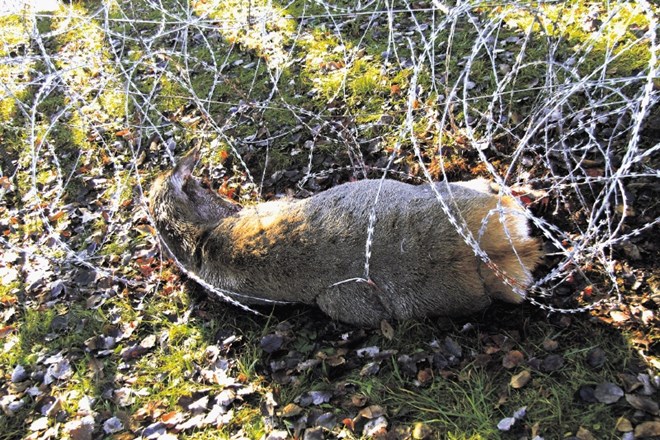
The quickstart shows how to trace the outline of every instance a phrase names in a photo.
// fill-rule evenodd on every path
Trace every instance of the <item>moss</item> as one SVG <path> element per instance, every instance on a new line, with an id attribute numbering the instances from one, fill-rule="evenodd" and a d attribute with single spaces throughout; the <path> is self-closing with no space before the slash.
<path id="1" fill-rule="evenodd" d="M 132 109 L 130 102 L 124 92 L 117 89 L 113 89 L 114 84 L 102 91 L 99 96 L 99 101 L 103 112 L 107 114 L 109 118 L 119 118 L 125 116 L 127 110 L 130 115 Z"/>
<path id="2" fill-rule="evenodd" d="M 640 5 L 632 3 L 624 3 L 616 6 L 616 13 L 612 9 L 608 18 L 605 7 L 574 0 L 557 4 L 544 4 L 539 7 L 539 13 L 510 6 L 506 8 L 505 22 L 512 28 L 525 29 L 532 25 L 536 34 L 545 34 L 556 39 L 560 42 L 559 54 L 569 54 L 573 52 L 575 56 L 583 59 L 577 67 L 581 75 L 588 75 L 597 71 L 609 58 L 608 74 L 625 77 L 634 73 L 648 65 L 650 54 L 648 46 L 637 42 L 638 36 L 633 33 L 634 28 L 643 29 L 649 26 L 648 19 Z M 594 14 L 600 17 L 607 17 L 603 23 L 594 21 L 590 16 Z M 535 60 L 540 58 L 527 56 Z"/>
<path id="3" fill-rule="evenodd" d="M 74 304 L 69 307 L 60 304 L 54 308 L 33 309 L 27 308 L 23 310 L 17 332 L 17 344 L 8 352 L 2 352 L 2 365 L 13 365 L 20 364 L 27 367 L 33 365 L 36 361 L 38 356 L 45 353 L 54 353 L 67 347 L 83 346 L 85 340 L 100 333 L 105 323 L 104 317 L 98 311 L 85 309 L 79 305 Z"/>
<path id="4" fill-rule="evenodd" d="M 270 68 L 279 68 L 285 64 L 287 57 L 285 47 L 289 42 L 296 28 L 296 22 L 286 17 L 285 11 L 264 0 L 252 1 L 247 8 L 241 0 L 229 0 L 221 3 L 194 2 L 193 7 L 198 15 L 206 15 L 217 20 L 218 29 L 228 43 L 240 45 L 244 50 L 251 51 L 264 60 Z M 265 25 L 262 29 L 261 23 Z"/>
<path id="5" fill-rule="evenodd" d="M 159 109 L 164 112 L 173 113 L 183 108 L 188 103 L 187 94 L 184 87 L 172 78 L 166 75 L 163 75 L 160 80 L 160 84 L 161 88 L 158 101 L 157 101 Z"/>

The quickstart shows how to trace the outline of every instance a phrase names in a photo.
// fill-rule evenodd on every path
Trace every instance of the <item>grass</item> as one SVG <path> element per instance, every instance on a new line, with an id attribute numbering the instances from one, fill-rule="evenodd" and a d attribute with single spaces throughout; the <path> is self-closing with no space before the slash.
<path id="1" fill-rule="evenodd" d="M 387 339 L 377 330 L 362 331 L 334 323 L 307 308 L 264 310 L 268 317 L 256 317 L 198 295 L 171 266 L 162 267 L 137 188 L 165 168 L 168 145 L 175 145 L 174 155 L 201 139 L 210 172 L 219 172 L 243 199 L 255 199 L 244 163 L 255 177 L 309 166 L 306 141 L 312 142 L 321 163 L 311 163 L 314 171 L 350 162 L 346 134 L 359 146 L 381 141 L 372 158 L 388 157 L 398 140 L 413 76 L 412 68 L 386 64 L 387 35 L 382 31 L 386 21 L 365 32 L 366 13 L 349 22 L 339 38 L 322 4 L 297 1 L 268 8 L 269 2 L 225 2 L 211 11 L 211 2 L 193 2 L 191 12 L 168 0 L 161 11 L 152 1 L 120 2 L 109 9 L 110 27 L 105 29 L 100 15 L 91 16 L 102 2 L 78 2 L 36 22 L 58 73 L 54 90 L 38 88 L 47 69 L 21 16 L 0 17 L 0 58 L 5 61 L 25 52 L 30 62 L 0 64 L 0 76 L 8 79 L 0 97 L 1 176 L 10 178 L 13 188 L 0 196 L 0 231 L 4 240 L 25 252 L 20 261 L 42 256 L 51 258 L 43 285 L 31 289 L 21 280 L 0 286 L 0 297 L 6 334 L 0 341 L 0 373 L 5 380 L 2 396 L 16 396 L 24 405 L 13 414 L 0 414 L 0 438 L 37 438 L 28 425 L 41 416 L 44 399 L 61 399 L 63 413 L 49 422 L 63 436 L 63 421 L 78 418 L 82 396 L 91 397 L 99 426 L 113 414 L 130 422 L 135 434 L 172 411 L 189 412 L 182 402 L 197 394 L 216 395 L 226 389 L 251 390 L 231 404 L 231 421 L 185 430 L 181 439 L 232 438 L 239 430 L 246 438 L 260 438 L 271 430 L 270 423 L 302 437 L 297 418 L 266 416 L 269 396 L 278 403 L 274 413 L 311 391 L 332 391 L 331 401 L 302 408 L 310 419 L 329 411 L 340 420 L 354 420 L 362 407 L 350 402 L 353 395 L 365 396 L 367 404 L 384 406 L 390 428 L 409 434 L 420 423 L 439 437 L 453 439 L 508 439 L 539 433 L 546 438 L 561 438 L 583 426 L 599 438 L 618 438 L 614 428 L 618 416 L 632 417 L 632 410 L 623 404 L 587 404 L 576 396 L 580 387 L 616 381 L 620 372 L 640 373 L 642 367 L 627 339 L 581 316 L 567 326 L 531 308 L 497 308 L 476 319 L 478 330 L 465 332 L 461 324 L 427 321 L 394 323 L 394 337 Z M 498 39 L 530 36 L 522 66 L 503 90 L 503 113 L 512 121 L 548 97 L 535 88 L 546 72 L 546 55 L 551 48 L 562 61 L 576 56 L 575 73 L 585 76 L 603 66 L 607 74 L 622 78 L 635 75 L 648 63 L 648 47 L 637 42 L 647 19 L 635 5 L 624 3 L 595 40 L 584 25 L 590 11 L 584 1 L 543 5 L 536 10 L 502 7 L 474 11 L 483 18 L 501 17 Z M 502 76 L 496 77 L 486 53 L 477 53 L 469 73 L 475 83 L 474 115 L 451 110 L 456 129 L 431 124 L 439 97 L 465 73 L 465 58 L 472 53 L 477 31 L 471 23 L 460 22 L 453 33 L 441 31 L 436 39 L 437 65 L 420 69 L 413 131 L 433 176 L 441 176 L 437 147 L 440 138 L 447 149 L 444 166 L 452 176 L 468 177 L 480 173 L 462 138 L 461 122 L 486 110 Z M 32 386 L 48 367 L 43 359 L 60 352 L 71 360 L 71 377 L 43 389 L 44 397 L 35 398 L 9 379 L 18 364 L 28 369 Z M 151 39 L 166 11 L 173 20 L 188 13 L 208 14 L 213 29 L 191 27 L 189 35 L 173 31 Z M 454 339 L 464 353 L 456 364 L 439 370 L 431 367 L 432 342 Z M 89 262 L 111 273 L 87 286 L 72 282 L 80 268 L 70 263 L 84 252 Z M 357 357 L 355 350 L 369 345 L 396 352 L 380 360 L 380 371 L 374 376 L 359 374 L 369 360 Z M 555 372 L 540 371 L 529 365 L 551 354 L 543 347 L 546 339 L 557 340 L 564 365 Z M 403 355 L 420 357 L 419 368 L 430 368 L 432 379 L 423 383 L 397 360 Z M 231 387 L 202 377 L 215 366 L 208 355 L 217 351 L 227 378 L 235 380 Z M 528 414 L 509 433 L 497 430 L 497 423 L 525 405 Z M 267 354 L 261 345 L 263 335 L 284 333 L 284 350 Z M 525 362 L 511 370 L 502 367 L 502 357 L 510 348 L 522 351 Z M 607 362 L 598 370 L 587 364 L 587 353 L 597 346 L 607 353 Z M 532 371 L 532 382 L 519 390 L 508 385 L 512 376 L 523 370 Z M 154 335 L 156 342 L 134 358 L 121 355 Z M 124 387 L 136 391 L 133 402 L 124 406 L 112 392 Z M 413 144 L 402 142 L 403 164 L 414 170 Z M 68 288 L 59 298 L 48 297 L 53 280 L 64 279 Z M 104 350 L 89 345 L 95 337 L 113 337 L 116 343 Z M 113 48 L 106 30 L 130 36 Z M 348 425 L 334 429 L 351 439 L 363 436 Z M 139 147 L 143 156 L 136 172 L 131 149 Z M 509 337 L 514 344 L 505 350 L 491 341 Z M 569 103 L 576 108 L 585 105 L 585 96 L 576 94 Z M 275 193 L 295 188 L 291 182 L 266 190 Z M 278 361 L 292 361 L 283 372 L 272 367 Z M 398 56 L 410 57 L 408 46 L 402 43 Z M 307 369 L 296 369 L 304 361 L 320 361 Z M 280 75 L 275 95 L 270 75 Z M 503 144 L 500 161 L 505 168 L 507 146 Z M 84 217 L 84 211 L 100 215 L 92 221 Z M 570 73 L 560 72 L 555 82 L 561 83 Z M 33 122 L 20 104 L 37 115 Z M 112 276 L 137 281 L 131 285 Z M 497 62 L 515 64 L 515 57 Z M 410 43 L 421 44 L 414 32 Z M 598 6 L 600 17 L 610 13 Z M 340 8 L 354 3 L 335 2 Z"/>

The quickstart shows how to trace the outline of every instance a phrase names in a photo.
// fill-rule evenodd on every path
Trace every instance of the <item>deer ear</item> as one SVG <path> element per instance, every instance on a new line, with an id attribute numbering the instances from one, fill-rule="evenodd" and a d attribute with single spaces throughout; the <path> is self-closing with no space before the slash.
<path id="1" fill-rule="evenodd" d="M 200 155 L 199 147 L 196 147 L 191 150 L 184 156 L 178 161 L 174 168 L 173 175 L 176 179 L 178 179 L 182 182 L 186 179 L 191 175 L 194 168 L 199 159 Z"/>

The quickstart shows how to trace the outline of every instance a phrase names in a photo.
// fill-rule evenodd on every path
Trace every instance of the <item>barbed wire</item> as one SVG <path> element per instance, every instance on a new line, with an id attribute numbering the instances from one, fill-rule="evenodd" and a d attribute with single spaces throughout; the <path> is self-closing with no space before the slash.
<path id="1" fill-rule="evenodd" d="M 581 15 L 584 38 L 568 42 L 561 32 L 561 13 L 573 7 L 559 2 L 420 2 L 373 0 L 347 8 L 319 0 L 286 5 L 252 1 L 223 10 L 219 1 L 182 4 L 146 1 L 104 3 L 89 12 L 82 6 L 65 6 L 49 15 L 24 9 L 19 24 L 0 46 L 0 68 L 8 74 L 0 83 L 0 104 L 15 108 L 0 128 L 21 138 L 23 150 L 13 152 L 14 164 L 4 163 L 0 174 L 16 182 L 0 190 L 2 222 L 9 232 L 0 243 L 31 258 L 42 256 L 52 263 L 81 265 L 129 285 L 136 283 L 105 265 L 103 253 L 117 236 L 126 233 L 125 193 L 135 187 L 139 199 L 132 217 L 149 219 L 143 204 L 145 171 L 142 155 L 173 161 L 185 143 L 198 139 L 212 158 L 221 147 L 228 150 L 234 164 L 234 176 L 260 196 L 267 184 L 274 147 L 300 132 L 305 165 L 296 183 L 300 189 L 327 176 L 348 172 L 359 178 L 396 176 L 417 181 L 450 180 L 452 139 L 462 136 L 461 147 L 498 187 L 501 195 L 515 199 L 521 185 L 552 200 L 562 219 L 535 214 L 520 202 L 522 213 L 554 251 L 553 262 L 527 293 L 496 266 L 478 243 L 486 224 L 475 237 L 449 197 L 435 189 L 439 207 L 476 256 L 516 292 L 548 311 L 578 312 L 621 300 L 611 249 L 649 232 L 660 223 L 659 216 L 630 225 L 628 211 L 631 205 L 627 182 L 660 178 L 657 162 L 660 143 L 641 134 L 659 100 L 657 10 L 645 0 L 596 6 Z M 385 87 L 380 93 L 400 96 L 397 104 L 375 109 L 368 106 L 347 106 L 354 82 L 351 69 L 366 59 L 384 79 L 402 74 L 401 92 Z M 67 195 L 80 177 L 77 172 L 102 155 L 109 168 L 95 178 L 108 202 L 75 212 Z M 583 280 L 575 285 L 597 285 L 602 299 L 587 307 L 560 309 L 541 301 L 552 299 L 554 290 L 573 275 Z M 285 92 L 295 70 L 306 67 L 312 84 L 302 91 L 313 101 L 325 92 L 326 109 Z M 71 238 L 55 213 L 70 211 L 73 231 L 94 237 L 93 221 L 76 217 L 101 215 L 106 233 L 92 241 Z M 366 233 L 363 272 L 352 281 L 369 280 L 371 251 L 379 196 L 375 196 Z M 342 146 L 351 165 L 324 167 L 322 141 Z M 21 239 L 10 223 L 17 218 L 38 222 L 45 234 Z M 83 132 L 76 153 L 61 151 L 58 136 L 62 131 Z M 376 141 L 390 148 L 379 163 L 371 163 L 363 147 Z M 268 128 L 264 116 L 271 111 L 286 112 L 294 123 Z M 224 292 L 201 283 L 230 303 L 245 293 Z M 250 77 L 234 89 L 237 99 L 223 93 L 240 75 Z M 617 75 L 622 60 L 633 60 L 639 66 Z M 421 126 L 434 134 L 430 145 L 418 139 Z M 505 208 L 499 203 L 490 221 L 504 221 Z M 76 31 L 93 37 L 94 47 L 75 39 Z M 396 167 L 403 159 L 418 168 L 415 174 Z M 309 55 L 315 37 L 326 47 L 316 55 Z M 195 82 L 200 73 L 207 74 L 204 90 Z M 325 75 L 335 81 L 321 91 Z M 500 152 L 499 142 L 508 143 L 508 152 Z M 261 153 L 261 170 L 252 157 Z M 118 102 L 114 113 L 107 110 L 113 100 Z M 378 30 L 379 44 L 374 44 L 373 30 Z"/>

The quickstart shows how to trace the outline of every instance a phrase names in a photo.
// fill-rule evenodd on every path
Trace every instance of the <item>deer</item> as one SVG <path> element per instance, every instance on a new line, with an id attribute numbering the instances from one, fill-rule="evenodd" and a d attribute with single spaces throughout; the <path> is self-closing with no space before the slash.
<path id="1" fill-rule="evenodd" d="M 356 326 L 375 327 L 382 322 L 435 317 L 459 317 L 485 310 L 495 299 L 517 304 L 525 300 L 525 291 L 533 282 L 532 272 L 542 258 L 540 240 L 532 236 L 523 205 L 512 196 L 493 193 L 486 179 L 450 183 L 446 181 L 416 185 L 388 179 L 367 179 L 341 184 L 303 199 L 285 198 L 242 206 L 203 185 L 192 173 L 201 155 L 198 147 L 179 160 L 174 167 L 155 178 L 149 194 L 149 207 L 160 241 L 184 268 L 234 301 L 244 305 L 299 303 L 316 306 L 333 319 Z"/>

